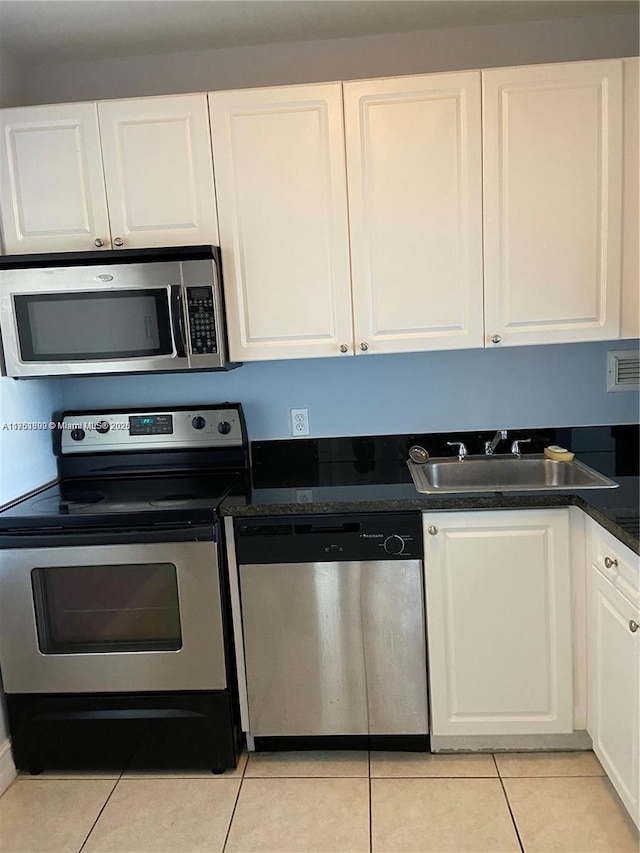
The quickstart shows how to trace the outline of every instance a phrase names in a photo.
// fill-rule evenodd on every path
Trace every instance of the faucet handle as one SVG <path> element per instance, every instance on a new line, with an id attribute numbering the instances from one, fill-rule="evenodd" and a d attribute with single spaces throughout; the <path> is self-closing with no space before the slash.
<path id="1" fill-rule="evenodd" d="M 468 452 L 465 443 L 461 442 L 453 441 L 447 441 L 447 445 L 452 446 L 458 446 L 458 459 L 461 460 L 468 455 Z"/>
<path id="2" fill-rule="evenodd" d="M 530 437 L 526 439 L 522 439 L 514 440 L 511 447 L 511 453 L 515 455 L 521 455 L 520 444 L 525 443 L 531 443 L 532 439 Z"/>

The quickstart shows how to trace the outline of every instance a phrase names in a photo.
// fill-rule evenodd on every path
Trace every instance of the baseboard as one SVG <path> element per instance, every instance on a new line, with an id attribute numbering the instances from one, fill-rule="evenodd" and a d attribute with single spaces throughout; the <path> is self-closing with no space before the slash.
<path id="1" fill-rule="evenodd" d="M 591 738 L 586 731 L 576 731 L 568 734 L 524 735 L 431 735 L 431 746 L 432 752 L 462 751 L 497 752 L 501 751 L 586 750 L 590 750 L 592 746 Z"/>
<path id="2" fill-rule="evenodd" d="M 13 760 L 11 749 L 11 741 L 7 738 L 0 746 L 0 795 L 6 790 L 15 778 L 17 773 Z"/>

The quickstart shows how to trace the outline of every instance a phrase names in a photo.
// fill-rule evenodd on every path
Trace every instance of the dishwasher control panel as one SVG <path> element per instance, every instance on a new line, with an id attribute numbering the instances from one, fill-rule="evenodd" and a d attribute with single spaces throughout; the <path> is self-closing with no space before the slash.
<path id="1" fill-rule="evenodd" d="M 235 519 L 235 535 L 237 560 L 239 564 L 268 564 L 288 562 L 384 561 L 422 559 L 423 553 L 421 520 L 420 513 L 384 513 L 265 517 L 250 519 L 239 518 Z"/>

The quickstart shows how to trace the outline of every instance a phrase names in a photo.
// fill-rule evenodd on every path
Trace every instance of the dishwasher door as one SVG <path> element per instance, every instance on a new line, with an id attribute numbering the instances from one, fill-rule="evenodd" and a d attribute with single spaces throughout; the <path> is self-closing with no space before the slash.
<path id="1" fill-rule="evenodd" d="M 421 559 L 255 564 L 239 565 L 251 736 L 378 735 L 428 734 L 427 683 L 422 573 Z"/>

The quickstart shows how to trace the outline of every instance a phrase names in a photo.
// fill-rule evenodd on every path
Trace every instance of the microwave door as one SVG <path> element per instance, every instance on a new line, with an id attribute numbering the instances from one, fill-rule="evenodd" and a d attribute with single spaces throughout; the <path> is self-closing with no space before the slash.
<path id="1" fill-rule="evenodd" d="M 4 335 L 8 374 L 15 377 L 179 370 L 189 366 L 184 329 L 183 302 L 180 284 L 155 287 L 141 287 L 13 293 L 13 334 Z"/>

